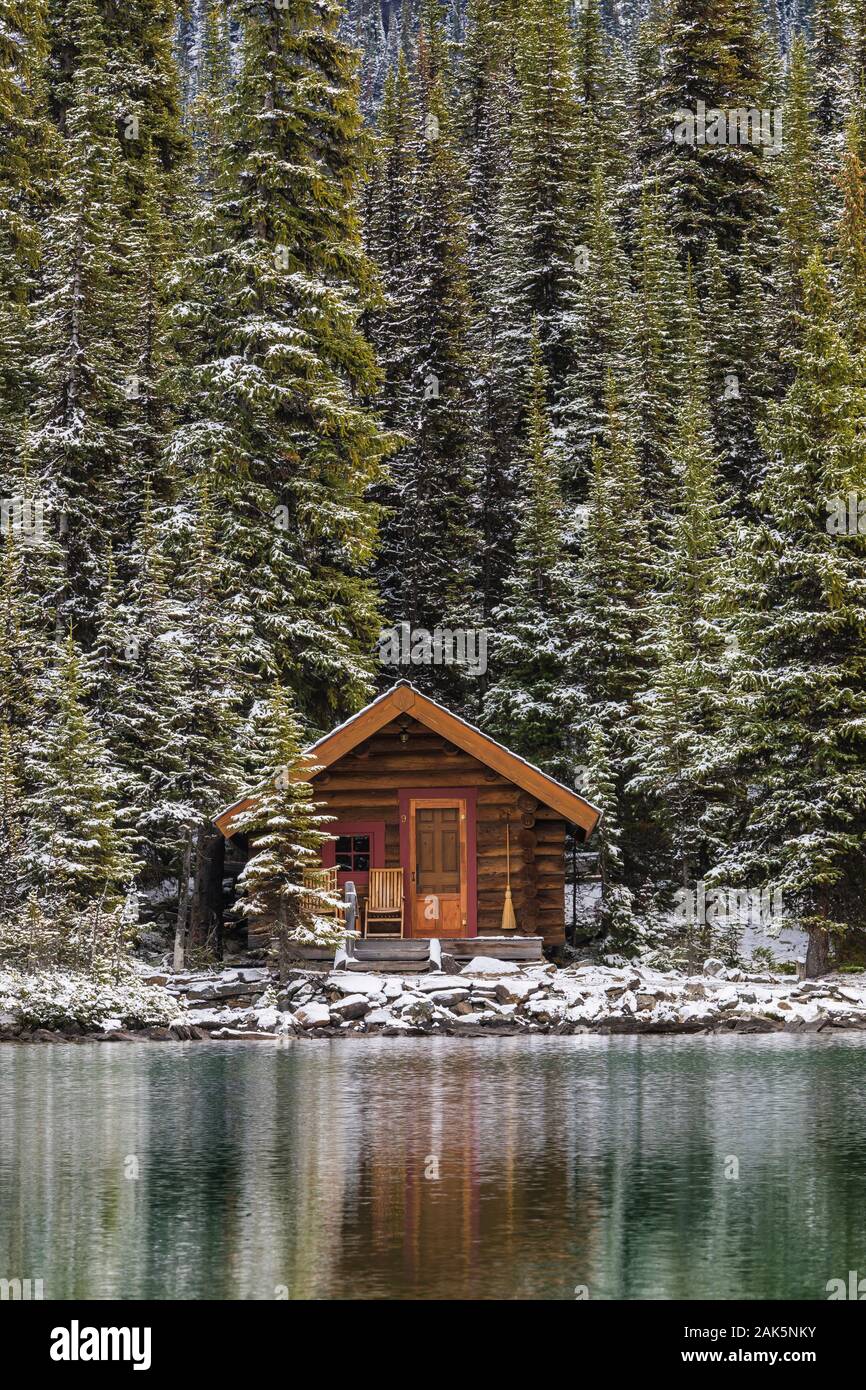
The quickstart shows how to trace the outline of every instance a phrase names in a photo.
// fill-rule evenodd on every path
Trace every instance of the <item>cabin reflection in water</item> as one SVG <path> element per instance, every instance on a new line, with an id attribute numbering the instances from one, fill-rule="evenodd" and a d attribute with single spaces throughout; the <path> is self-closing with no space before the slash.
<path id="1" fill-rule="evenodd" d="M 378 1289 L 401 1289 L 405 1296 L 468 1299 L 522 1295 L 514 1290 L 516 1267 L 526 1266 L 526 1297 L 535 1286 L 538 1266 L 551 1263 L 550 1230 L 562 1228 L 568 1180 L 562 1172 L 562 1154 L 548 1152 L 543 1141 L 543 1094 L 528 1105 L 520 1067 L 511 1068 L 500 1053 L 497 1064 L 496 1105 L 491 1105 L 489 1068 L 479 1047 L 478 1068 L 461 1067 L 456 1078 L 445 1055 L 427 1078 L 422 1110 L 408 1095 L 406 1106 L 388 1106 L 385 1093 L 402 1086 L 399 1061 L 390 1081 L 384 1068 L 377 1079 L 382 1095 L 371 1097 L 371 1106 L 359 1106 L 358 1168 L 344 1190 L 340 1248 L 332 1273 L 339 1287 L 363 1281 L 355 1296 L 368 1297 Z M 587 1175 L 570 1221 L 568 1268 L 562 1268 L 563 1288 L 570 1292 L 591 1264 L 598 1228 L 594 1183 Z M 376 1118 L 387 1108 L 391 1118 L 389 1136 L 378 1135 Z M 411 1088 L 411 1056 L 405 1046 L 406 1088 Z M 497 1268 L 502 1274 L 502 1284 L 490 1276 Z"/>

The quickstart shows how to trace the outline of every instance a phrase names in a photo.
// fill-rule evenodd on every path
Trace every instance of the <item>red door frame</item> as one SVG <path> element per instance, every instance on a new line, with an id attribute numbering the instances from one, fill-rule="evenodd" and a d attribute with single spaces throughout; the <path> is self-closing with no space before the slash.
<path id="1" fill-rule="evenodd" d="M 477 937 L 477 846 L 476 831 L 477 809 L 477 787 L 435 787 L 399 788 L 400 840 L 400 860 L 403 867 L 404 889 L 404 937 L 411 937 L 411 927 L 410 836 L 409 804 L 412 799 L 444 799 L 465 801 L 466 807 L 467 889 L 467 912 L 466 937 Z"/>
<path id="2" fill-rule="evenodd" d="M 370 839 L 370 866 L 374 868 L 385 868 L 385 821 L 358 821 L 336 820 L 323 827 L 329 835 L 337 837 L 343 835 L 368 835 Z M 349 880 L 355 881 L 356 886 L 365 887 L 369 881 L 369 873 L 340 870 L 338 874 L 338 883 L 341 887 Z M 334 867 L 336 860 L 336 837 L 323 843 L 321 849 L 321 860 L 323 867 Z"/>

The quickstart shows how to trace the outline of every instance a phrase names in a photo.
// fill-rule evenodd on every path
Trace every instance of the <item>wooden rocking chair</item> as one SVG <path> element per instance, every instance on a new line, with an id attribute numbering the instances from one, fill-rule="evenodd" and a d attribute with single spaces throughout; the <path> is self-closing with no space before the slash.
<path id="1" fill-rule="evenodd" d="M 374 930 L 372 936 L 377 937 L 403 937 L 403 868 L 371 868 L 369 872 L 368 894 L 365 911 L 364 936 L 368 939 L 371 935 L 371 927 L 376 928 L 380 925 L 392 928 L 384 931 Z"/>
<path id="2" fill-rule="evenodd" d="M 333 917 L 338 920 L 345 920 L 345 907 L 341 905 L 323 902 L 320 895 L 324 893 L 333 898 L 337 897 L 339 892 L 337 875 L 339 870 L 335 867 L 314 870 L 308 869 L 303 872 L 303 886 L 306 891 L 301 896 L 301 910 L 305 916 L 316 915 L 325 918 Z"/>

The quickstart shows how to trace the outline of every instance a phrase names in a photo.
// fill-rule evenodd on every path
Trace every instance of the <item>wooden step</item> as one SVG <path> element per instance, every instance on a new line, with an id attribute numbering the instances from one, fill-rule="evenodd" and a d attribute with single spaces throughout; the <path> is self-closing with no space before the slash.
<path id="1" fill-rule="evenodd" d="M 427 957 L 423 959 L 385 959 L 373 961 L 367 958 L 350 960 L 340 966 L 341 970 L 353 971 L 365 973 L 385 974 L 390 973 L 405 975 L 425 973 L 431 969 L 431 963 Z"/>
<path id="2" fill-rule="evenodd" d="M 399 959 L 427 959 L 429 955 L 429 941 L 417 939 L 406 940 L 402 939 L 382 940 L 368 939 L 356 940 L 355 947 L 355 954 L 358 959 L 370 960 Z"/>
<path id="3" fill-rule="evenodd" d="M 543 939 L 537 936 L 510 936 L 506 937 L 478 936 L 479 937 L 443 941 L 443 951 L 459 960 L 477 957 L 495 958 L 512 961 L 543 961 Z"/>

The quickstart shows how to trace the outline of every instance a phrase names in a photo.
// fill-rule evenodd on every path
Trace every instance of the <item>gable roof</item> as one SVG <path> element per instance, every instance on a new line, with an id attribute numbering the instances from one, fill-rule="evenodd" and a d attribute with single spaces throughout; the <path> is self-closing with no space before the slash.
<path id="1" fill-rule="evenodd" d="M 377 732 L 401 714 L 407 714 L 515 784 L 561 815 L 566 820 L 583 828 L 588 839 L 601 817 L 601 811 L 582 797 L 419 691 L 407 681 L 402 680 L 303 752 L 310 766 L 309 778 L 325 769 Z M 233 833 L 231 822 L 256 799 L 248 796 L 223 810 L 213 822 L 228 839 Z"/>

